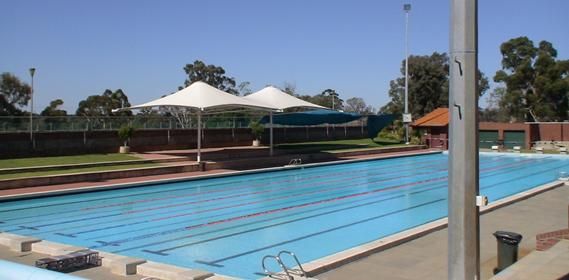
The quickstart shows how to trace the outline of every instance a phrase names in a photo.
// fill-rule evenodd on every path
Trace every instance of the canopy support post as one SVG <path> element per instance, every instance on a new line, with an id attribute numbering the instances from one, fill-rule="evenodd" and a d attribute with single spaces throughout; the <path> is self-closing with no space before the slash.
<path id="1" fill-rule="evenodd" d="M 197 137 L 197 162 L 200 163 L 201 161 L 201 128 L 202 124 L 201 123 L 201 109 L 198 109 L 197 117 L 198 117 Z"/>
<path id="2" fill-rule="evenodd" d="M 273 156 L 274 153 L 273 148 L 273 113 L 271 110 L 269 114 L 270 122 L 270 128 L 269 126 L 270 132 L 270 156 Z"/>

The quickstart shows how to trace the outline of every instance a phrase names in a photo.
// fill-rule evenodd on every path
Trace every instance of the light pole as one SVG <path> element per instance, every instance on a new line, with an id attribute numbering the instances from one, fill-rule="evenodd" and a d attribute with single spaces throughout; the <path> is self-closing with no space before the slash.
<path id="1" fill-rule="evenodd" d="M 33 117 L 34 107 L 33 103 L 34 93 L 34 75 L 36 70 L 35 68 L 31 68 L 30 67 L 29 72 L 31 76 L 31 97 L 30 116 L 30 140 L 32 143 L 33 145 Z"/>
<path id="2" fill-rule="evenodd" d="M 408 33 L 409 17 L 409 13 L 411 9 L 411 4 L 404 4 L 403 8 L 405 13 L 405 82 L 404 105 L 404 113 L 403 120 L 405 127 L 405 143 L 408 144 L 409 142 L 409 124 L 411 120 L 408 110 Z"/>

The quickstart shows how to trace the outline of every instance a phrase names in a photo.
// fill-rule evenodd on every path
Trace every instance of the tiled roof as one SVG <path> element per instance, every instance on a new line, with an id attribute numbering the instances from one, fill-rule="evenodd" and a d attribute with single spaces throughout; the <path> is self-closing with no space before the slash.
<path id="1" fill-rule="evenodd" d="M 449 123 L 449 113 L 448 108 L 438 108 L 419 119 L 418 119 L 414 122 L 411 125 L 415 127 L 436 127 L 447 126 Z"/>

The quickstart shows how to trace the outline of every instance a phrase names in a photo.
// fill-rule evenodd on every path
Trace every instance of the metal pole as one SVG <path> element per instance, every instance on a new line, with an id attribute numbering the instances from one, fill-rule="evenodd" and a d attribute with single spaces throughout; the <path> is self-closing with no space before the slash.
<path id="1" fill-rule="evenodd" d="M 201 162 L 201 109 L 198 109 L 198 115 L 197 113 L 198 118 L 197 137 L 197 161 L 198 163 Z"/>
<path id="2" fill-rule="evenodd" d="M 408 33 L 409 17 L 409 13 L 411 8 L 411 4 L 406 4 L 404 5 L 405 17 L 405 82 L 404 105 L 404 114 L 407 115 L 408 113 Z M 409 144 L 409 124 L 406 120 L 405 123 L 405 143 Z"/>
<path id="3" fill-rule="evenodd" d="M 33 120 L 34 104 L 33 100 L 34 96 L 34 80 L 35 68 L 31 68 L 30 67 L 29 72 L 31 76 L 31 97 L 30 112 L 30 116 L 29 120 L 30 124 L 30 140 L 32 143 L 33 145 Z"/>
<path id="4" fill-rule="evenodd" d="M 269 115 L 270 117 L 270 156 L 273 156 L 274 151 L 273 150 L 273 113 L 271 110 Z"/>
<path id="5" fill-rule="evenodd" d="M 450 79 L 449 106 L 451 113 L 450 119 L 449 164 L 449 179 L 448 252 L 448 279 L 479 279 L 480 275 L 479 244 L 479 208 L 475 202 L 479 192 L 478 118 L 477 71 L 478 67 L 477 54 L 478 45 L 477 40 L 477 0 L 451 0 L 450 63 Z"/>
<path id="6" fill-rule="evenodd" d="M 331 94 L 332 100 L 332 110 L 335 110 L 335 98 L 334 94 Z"/>

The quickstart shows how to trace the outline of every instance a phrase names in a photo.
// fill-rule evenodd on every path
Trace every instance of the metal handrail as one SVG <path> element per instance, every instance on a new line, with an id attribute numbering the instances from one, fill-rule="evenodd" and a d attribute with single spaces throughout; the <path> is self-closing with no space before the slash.
<path id="1" fill-rule="evenodd" d="M 279 256 L 267 255 L 263 257 L 262 262 L 262 267 L 266 275 L 270 277 L 271 278 L 283 280 L 292 280 L 295 278 L 294 277 L 290 275 L 288 270 L 287 269 L 287 268 L 283 263 Z M 271 271 L 266 268 L 265 261 L 270 258 L 275 259 L 285 274 L 285 275 L 275 272 Z"/>
<path id="2" fill-rule="evenodd" d="M 303 277 L 307 277 L 307 273 L 306 272 L 303 268 L 301 264 L 296 255 L 292 252 L 284 250 L 281 250 L 277 255 L 277 256 L 281 261 L 282 263 L 282 259 L 281 255 L 284 254 L 286 254 L 292 256 L 296 263 L 298 267 L 298 269 L 290 268 L 285 265 L 283 261 L 283 264 L 284 268 L 285 266 L 285 270 L 293 274 Z"/>
<path id="3" fill-rule="evenodd" d="M 302 164 L 302 160 L 301 158 L 297 158 L 295 159 L 291 159 L 289 162 L 288 166 L 293 166 Z"/>

